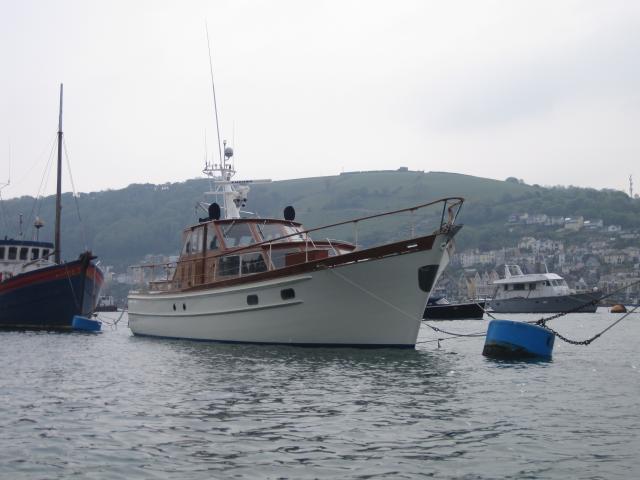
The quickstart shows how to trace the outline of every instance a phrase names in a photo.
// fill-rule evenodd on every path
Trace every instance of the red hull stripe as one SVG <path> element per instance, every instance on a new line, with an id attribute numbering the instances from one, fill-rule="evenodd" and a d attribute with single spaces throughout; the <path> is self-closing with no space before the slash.
<path id="1" fill-rule="evenodd" d="M 0 294 L 34 284 L 77 276 L 82 273 L 82 264 L 77 261 L 51 267 L 47 267 L 41 270 L 37 270 L 18 275 L 1 283 L 0 284 Z M 97 285 L 101 285 L 103 281 L 103 273 L 92 264 L 87 269 L 86 276 L 93 280 Z"/>

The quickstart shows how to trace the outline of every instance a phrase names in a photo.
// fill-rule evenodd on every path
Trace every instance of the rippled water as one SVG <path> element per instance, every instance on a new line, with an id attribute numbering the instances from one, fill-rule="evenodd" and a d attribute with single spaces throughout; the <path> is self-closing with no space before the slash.
<path id="1" fill-rule="evenodd" d="M 552 362 L 516 363 L 490 360 L 481 356 L 484 338 L 463 338 L 443 341 L 439 350 L 432 330 L 421 328 L 421 343 L 415 351 L 338 349 L 308 349 L 288 347 L 227 345 L 134 338 L 124 324 L 98 335 L 15 332 L 0 332 L 0 478 L 229 478 L 413 478 L 422 477 L 480 479 L 502 478 L 587 479 L 638 478 L 640 474 L 640 315 L 633 314 L 589 347 L 579 347 L 557 342 Z M 574 314 L 553 323 L 561 332 L 575 338 L 588 338 L 618 317 L 603 310 L 595 314 Z M 437 322 L 448 330 L 471 333 L 486 329 L 487 321 Z"/>

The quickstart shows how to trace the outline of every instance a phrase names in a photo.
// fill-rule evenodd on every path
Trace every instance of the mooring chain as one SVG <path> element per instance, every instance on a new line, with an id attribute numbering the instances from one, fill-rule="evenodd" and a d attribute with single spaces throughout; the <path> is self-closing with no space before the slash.
<path id="1" fill-rule="evenodd" d="M 565 337 L 550 327 L 545 324 L 541 324 L 542 327 L 548 330 L 562 340 L 570 344 L 575 345 L 588 345 L 594 341 L 628 316 L 636 311 L 640 306 L 636 306 L 621 317 L 614 322 L 603 330 L 592 337 L 588 339 L 580 341 L 572 340 Z"/>
<path id="2" fill-rule="evenodd" d="M 423 323 L 427 326 L 433 330 L 437 332 L 458 337 L 481 337 L 486 336 L 486 332 L 482 333 L 478 333 L 466 334 L 451 332 L 435 327 L 427 323 Z"/>
<path id="3" fill-rule="evenodd" d="M 536 321 L 526 322 L 529 323 L 533 323 L 540 326 L 547 328 L 546 322 L 559 318 L 566 315 L 570 313 L 577 313 L 585 307 L 592 305 L 597 305 L 601 301 L 614 295 L 621 291 L 625 290 L 636 285 L 636 284 L 640 284 L 640 280 L 630 283 L 596 299 L 594 299 L 586 303 L 574 308 L 564 312 L 559 313 L 550 317 L 540 319 Z"/>
<path id="4" fill-rule="evenodd" d="M 602 332 L 597 334 L 591 338 L 584 340 L 579 341 L 570 339 L 564 336 L 552 328 L 545 325 L 541 326 L 552 333 L 557 337 L 567 343 L 574 345 L 586 346 L 588 345 L 601 336 Z"/>

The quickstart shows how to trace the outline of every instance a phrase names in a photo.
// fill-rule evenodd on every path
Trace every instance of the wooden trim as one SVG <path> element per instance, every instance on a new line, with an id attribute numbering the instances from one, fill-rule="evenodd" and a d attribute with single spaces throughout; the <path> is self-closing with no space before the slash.
<path id="1" fill-rule="evenodd" d="M 263 281 L 325 269 L 338 267 L 347 264 L 375 260 L 386 257 L 428 250 L 432 250 L 436 235 L 431 235 L 389 244 L 326 258 L 250 275 L 212 282 L 194 287 L 185 288 L 165 293 L 189 292 L 207 289 L 214 289 L 237 285 Z"/>

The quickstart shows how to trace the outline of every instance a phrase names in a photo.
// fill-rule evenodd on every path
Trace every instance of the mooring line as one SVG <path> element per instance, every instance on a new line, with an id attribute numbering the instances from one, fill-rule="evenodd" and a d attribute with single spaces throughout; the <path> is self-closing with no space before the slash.
<path id="1" fill-rule="evenodd" d="M 416 320 L 416 317 L 410 314 L 399 307 L 375 294 L 364 287 L 349 279 L 332 269 L 328 270 L 343 280 L 380 302 L 397 311 L 412 320 Z M 425 322 L 421 322 L 423 323 L 434 331 L 457 337 L 476 337 L 485 336 L 487 333 L 464 334 L 460 334 L 452 332 L 448 332 L 432 326 Z"/>

